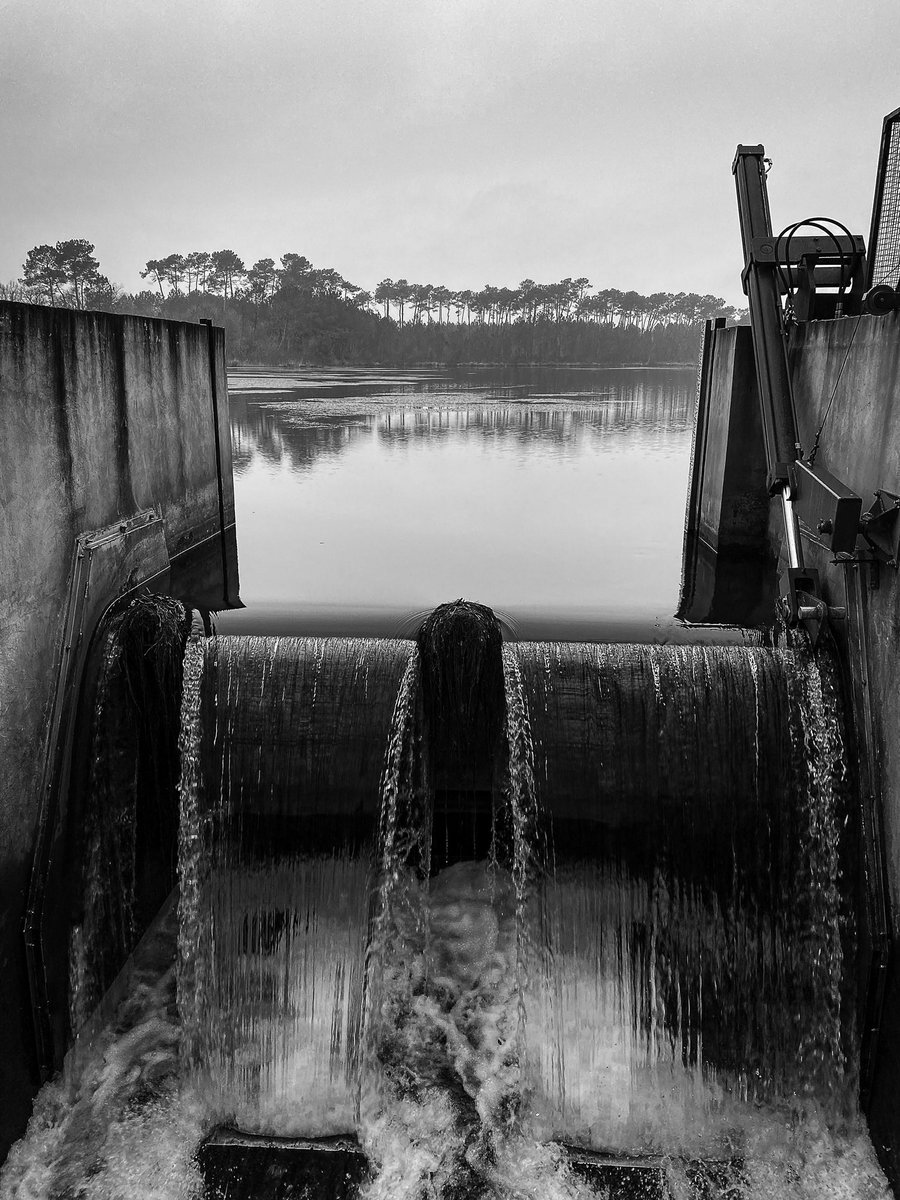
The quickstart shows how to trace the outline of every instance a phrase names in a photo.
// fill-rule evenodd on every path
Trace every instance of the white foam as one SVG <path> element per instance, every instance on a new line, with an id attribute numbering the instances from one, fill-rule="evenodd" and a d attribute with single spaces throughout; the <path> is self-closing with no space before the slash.
<path id="1" fill-rule="evenodd" d="M 39 1092 L 25 1136 L 13 1147 L 0 1175 L 1 1200 L 52 1200 L 63 1195 L 94 1200 L 200 1200 L 203 1183 L 194 1156 L 209 1121 L 198 1098 L 180 1077 L 179 1054 L 180 1030 L 174 1015 L 174 977 L 171 969 L 153 984 L 140 983 L 127 996 L 115 1018 L 77 1058 L 77 1074 L 68 1069 Z"/>

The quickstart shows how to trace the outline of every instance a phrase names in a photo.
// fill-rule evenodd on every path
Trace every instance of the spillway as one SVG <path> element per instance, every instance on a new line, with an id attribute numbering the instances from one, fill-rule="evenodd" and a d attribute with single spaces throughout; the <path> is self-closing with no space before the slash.
<path id="1" fill-rule="evenodd" d="M 446 780 L 431 761 L 420 658 L 413 643 L 340 639 L 219 637 L 192 642 L 185 665 L 180 873 L 179 994 L 184 1057 L 212 1122 L 250 1133 L 303 1139 L 355 1135 L 374 1167 L 369 1196 L 416 1195 L 427 1179 L 437 1195 L 506 1195 L 510 1174 L 548 1194 L 578 1194 L 577 1155 L 708 1166 L 755 1194 L 761 1144 L 769 1145 L 781 1169 L 795 1156 L 797 1130 L 809 1122 L 827 1140 L 837 1128 L 857 1137 L 854 854 L 839 695 L 830 661 L 799 642 L 794 648 L 509 643 L 501 651 L 507 713 L 499 763 L 487 783 L 471 780 L 455 793 L 454 810 L 471 809 L 473 834 L 446 852 Z M 478 835 L 487 794 L 489 836 Z"/>
<path id="2" fill-rule="evenodd" d="M 191 645 L 186 663 L 182 736 L 185 756 L 180 843 L 180 998 L 187 1054 L 201 1065 L 209 1102 L 216 1115 L 251 1131 L 324 1135 L 354 1129 L 372 848 L 380 812 L 383 761 L 390 742 L 397 696 L 414 650 L 410 642 L 298 639 L 220 638 Z"/>
<path id="3" fill-rule="evenodd" d="M 526 787 L 534 787 L 534 808 L 548 828 L 541 883 L 531 900 L 525 993 L 527 1070 L 533 1091 L 532 1120 L 536 1134 L 624 1152 L 651 1151 L 715 1157 L 723 1152 L 723 1133 L 736 1140 L 756 1106 L 802 1096 L 829 1111 L 844 1104 L 846 1073 L 852 1075 L 854 1018 L 844 969 L 853 959 L 853 915 L 845 890 L 848 875 L 843 747 L 836 691 L 807 652 L 743 647 L 694 647 L 514 645 L 506 648 L 508 677 L 528 732 L 516 746 Z"/>
<path id="4" fill-rule="evenodd" d="M 78 1036 L 63 1075 L 42 1091 L 28 1135 L 15 1147 L 0 1179 L 0 1196 L 134 1195 L 391 1200 L 536 1197 L 689 1200 L 888 1196 L 858 1111 L 859 812 L 848 775 L 840 691 L 831 653 L 798 637 L 775 648 L 753 644 L 664 646 L 502 642 L 490 611 L 460 602 L 439 609 L 413 640 L 190 636 L 184 658 L 179 740 L 178 888 Z M 85 808 L 94 829 L 108 823 L 114 848 L 131 846 L 136 801 L 123 756 L 129 717 L 101 678 L 91 776 L 104 782 Z M 71 951 L 80 1008 L 110 975 L 101 922 L 116 875 L 87 871 L 86 898 L 100 916 Z"/>

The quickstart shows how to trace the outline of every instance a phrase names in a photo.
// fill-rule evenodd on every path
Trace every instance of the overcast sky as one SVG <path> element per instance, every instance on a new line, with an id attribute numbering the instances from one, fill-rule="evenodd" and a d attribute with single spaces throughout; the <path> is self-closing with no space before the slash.
<path id="1" fill-rule="evenodd" d="M 94 241 L 102 270 L 124 289 L 137 290 L 144 261 L 176 251 L 233 248 L 247 263 L 293 250 L 369 289 L 385 276 L 458 288 L 585 275 L 598 287 L 712 292 L 739 303 L 741 258 L 731 165 L 736 143 L 763 142 L 774 163 L 768 184 L 775 227 L 806 216 L 834 216 L 867 235 L 882 116 L 900 104 L 900 3 L 896 0 L 206 0 L 0 0 L 0 282 L 17 278 L 30 246 L 76 236 Z"/>

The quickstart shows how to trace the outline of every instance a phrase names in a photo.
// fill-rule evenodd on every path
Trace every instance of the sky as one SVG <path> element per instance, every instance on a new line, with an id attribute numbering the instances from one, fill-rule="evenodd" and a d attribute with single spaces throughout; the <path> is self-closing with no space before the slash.
<path id="1" fill-rule="evenodd" d="M 773 162 L 768 189 L 775 229 L 807 216 L 836 216 L 855 232 L 868 233 L 882 117 L 900 104 L 900 2 L 894 0 L 301 0 L 0 0 L 0 283 L 19 277 L 29 247 L 79 236 L 94 242 L 103 273 L 129 292 L 146 286 L 138 274 L 146 261 L 177 251 L 235 249 L 246 263 L 294 251 L 370 290 L 385 276 L 461 288 L 586 276 L 596 288 L 710 292 L 740 305 L 741 250 L 731 165 L 737 143 L 763 143 Z"/>

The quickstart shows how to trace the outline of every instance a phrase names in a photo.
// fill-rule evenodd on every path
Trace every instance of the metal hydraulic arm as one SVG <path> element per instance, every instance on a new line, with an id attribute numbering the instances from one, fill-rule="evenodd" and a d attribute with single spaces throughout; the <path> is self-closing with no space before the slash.
<path id="1" fill-rule="evenodd" d="M 768 474 L 767 479 L 770 496 L 781 501 L 788 565 L 788 599 L 794 620 L 813 615 L 802 610 L 814 608 L 819 594 L 818 572 L 804 568 L 798 519 L 794 510 L 795 488 L 794 466 L 800 455 L 785 343 L 775 240 L 773 236 L 766 188 L 764 146 L 738 146 L 733 164 L 745 261 L 742 280 L 749 307 Z"/>

